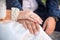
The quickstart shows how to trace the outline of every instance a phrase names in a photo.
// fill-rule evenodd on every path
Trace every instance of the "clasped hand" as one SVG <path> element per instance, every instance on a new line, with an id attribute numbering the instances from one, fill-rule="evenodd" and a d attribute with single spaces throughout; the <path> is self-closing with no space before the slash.
<path id="1" fill-rule="evenodd" d="M 35 13 L 31 11 L 20 11 L 20 13 L 18 17 L 18 20 L 17 21 L 23 24 L 25 28 L 29 30 L 30 32 L 30 33 L 34 34 L 38 33 L 39 29 L 39 25 L 42 24 L 43 20 Z M 45 21 L 43 25 L 43 31 L 44 29 L 46 33 L 49 34 L 49 35 L 53 33 L 56 25 L 56 21 L 55 21 L 54 17 L 48 17 Z"/>
<path id="2" fill-rule="evenodd" d="M 38 15 L 31 11 L 20 11 L 20 13 L 18 17 L 18 20 L 17 21 L 23 24 L 25 28 L 29 30 L 31 32 L 29 33 L 36 34 L 39 30 L 39 24 L 42 24 L 43 21 Z"/>

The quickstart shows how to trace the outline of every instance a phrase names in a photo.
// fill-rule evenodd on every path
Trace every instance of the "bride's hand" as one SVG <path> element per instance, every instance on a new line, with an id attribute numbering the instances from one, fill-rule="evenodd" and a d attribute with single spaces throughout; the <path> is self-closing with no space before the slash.
<path id="1" fill-rule="evenodd" d="M 29 30 L 29 32 L 33 34 L 37 34 L 38 31 L 39 33 L 39 24 L 31 21 L 29 20 L 17 20 L 17 22 L 21 23 L 24 27 L 24 28 Z"/>
<path id="2" fill-rule="evenodd" d="M 18 18 L 19 19 L 27 19 L 31 21 L 36 22 L 40 24 L 42 24 L 43 21 L 42 20 L 37 14 L 31 11 L 20 11 Z"/>

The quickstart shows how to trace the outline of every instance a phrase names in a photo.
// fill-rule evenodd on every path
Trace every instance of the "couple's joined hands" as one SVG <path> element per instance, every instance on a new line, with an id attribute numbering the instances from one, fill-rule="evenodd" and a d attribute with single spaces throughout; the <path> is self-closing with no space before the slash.
<path id="1" fill-rule="evenodd" d="M 36 34 L 39 30 L 39 24 L 42 24 L 43 20 L 36 14 L 31 11 L 20 11 L 18 16 L 17 21 L 24 25 L 25 28 L 29 30 L 32 34 Z M 6 18 L 3 20 L 11 20 L 11 10 L 7 10 L 6 12 L 7 14 Z"/>
<path id="2" fill-rule="evenodd" d="M 38 15 L 31 11 L 20 11 L 20 13 L 17 21 L 23 24 L 25 28 L 29 30 L 31 32 L 29 33 L 36 34 L 39 30 L 39 24 L 42 24 L 43 21 Z"/>
<path id="3" fill-rule="evenodd" d="M 23 24 L 25 28 L 29 30 L 32 34 L 36 34 L 39 30 L 39 25 L 42 24 L 43 21 L 38 15 L 31 11 L 23 11 L 25 12 L 21 11 L 17 21 Z M 54 18 L 52 17 L 48 17 L 44 23 L 43 26 L 43 28 L 48 35 L 49 33 L 49 35 L 53 33 L 55 28 L 56 22 Z"/>
<path id="4" fill-rule="evenodd" d="M 28 29 L 30 33 L 35 35 L 35 34 L 39 32 L 39 24 L 35 22 L 28 20 L 24 20 L 26 19 L 22 20 L 17 20 L 19 23 L 23 24 L 24 28 L 27 30 Z"/>
<path id="5" fill-rule="evenodd" d="M 31 21 L 36 22 L 40 24 L 42 24 L 43 21 L 38 15 L 31 11 L 20 11 L 20 15 L 19 13 L 18 19 L 26 19 Z"/>
<path id="6" fill-rule="evenodd" d="M 20 13 L 18 17 L 17 21 L 23 24 L 25 28 L 29 30 L 32 34 L 36 34 L 39 30 L 39 25 L 42 24 L 43 20 L 36 14 L 31 11 L 21 11 L 18 13 Z M 53 32 L 55 28 L 56 22 L 54 18 L 52 17 L 48 17 L 45 21 L 43 25 L 43 29 L 44 29 L 46 33 L 50 35 L 52 32 L 53 34 Z M 7 10 L 7 14 L 8 16 L 4 19 L 7 20 L 11 20 L 10 17 L 11 10 Z"/>

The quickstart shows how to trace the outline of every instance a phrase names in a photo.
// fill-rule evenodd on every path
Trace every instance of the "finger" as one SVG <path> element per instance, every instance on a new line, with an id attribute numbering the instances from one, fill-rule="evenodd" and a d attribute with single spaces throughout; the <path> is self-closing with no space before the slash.
<path id="1" fill-rule="evenodd" d="M 17 21 L 23 25 L 26 30 L 27 28 L 27 23 L 26 25 L 25 20 L 19 20 Z"/>
<path id="2" fill-rule="evenodd" d="M 43 30 L 45 30 L 47 25 L 47 23 L 45 21 L 43 25 Z"/>
<path id="3" fill-rule="evenodd" d="M 33 28 L 33 33 L 36 34 L 37 32 L 37 30 L 34 22 L 31 22 L 32 30 Z"/>
<path id="4" fill-rule="evenodd" d="M 35 22 L 36 22 L 38 21 L 30 17 L 28 17 L 28 20 Z"/>
<path id="5" fill-rule="evenodd" d="M 37 18 L 42 22 L 44 21 L 39 17 L 41 16 L 38 16 L 35 12 L 36 18 Z"/>
<path id="6" fill-rule="evenodd" d="M 46 29 L 45 32 L 49 35 L 53 33 L 54 32 L 54 28 L 53 28 L 52 24 L 48 24 Z"/>
<path id="7" fill-rule="evenodd" d="M 22 23 L 23 23 L 23 20 L 19 20 L 21 19 L 17 20 L 17 22 Z"/>
<path id="8" fill-rule="evenodd" d="M 31 15 L 30 17 L 35 20 L 40 24 L 42 24 L 42 22 L 43 22 L 41 18 L 36 15 Z"/>
<path id="9" fill-rule="evenodd" d="M 33 29 L 32 31 L 31 23 L 28 21 L 26 21 L 27 27 L 31 34 L 32 33 L 33 35 Z"/>
<path id="10" fill-rule="evenodd" d="M 27 29 L 27 25 L 25 21 L 23 23 L 24 28 Z"/>
<path id="11" fill-rule="evenodd" d="M 35 24 L 37 31 L 40 31 L 40 28 L 38 23 L 36 23 L 36 26 Z"/>
<path id="12" fill-rule="evenodd" d="M 51 33 L 51 29 L 48 28 L 48 25 L 45 31 L 49 36 Z"/>

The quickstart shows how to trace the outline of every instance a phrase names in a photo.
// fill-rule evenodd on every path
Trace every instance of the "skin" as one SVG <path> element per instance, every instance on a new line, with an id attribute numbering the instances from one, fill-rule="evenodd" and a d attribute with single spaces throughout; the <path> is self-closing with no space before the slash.
<path id="1" fill-rule="evenodd" d="M 31 34 L 37 35 L 36 34 L 38 31 L 39 33 L 39 24 L 35 22 L 28 20 L 18 20 L 19 23 L 23 24 L 24 28 L 29 30 Z"/>
<path id="2" fill-rule="evenodd" d="M 43 21 L 38 15 L 31 11 L 23 11 L 25 12 L 21 11 L 20 10 L 20 15 L 18 16 L 18 20 L 17 21 L 23 24 L 25 28 L 29 30 L 31 32 L 29 33 L 36 34 L 39 30 L 39 25 L 42 24 Z M 24 15 L 24 16 L 23 17 L 23 15 Z M 31 16 L 30 17 L 30 15 L 31 15 Z"/>
<path id="3" fill-rule="evenodd" d="M 20 15 L 19 13 L 18 19 L 27 19 L 31 21 L 36 22 L 40 24 L 42 24 L 43 20 L 35 13 L 31 11 L 20 11 Z"/>
<path id="4" fill-rule="evenodd" d="M 29 33 L 36 34 L 38 31 L 39 33 L 39 25 L 42 24 L 43 21 L 42 20 L 38 15 L 30 11 L 21 11 L 18 13 L 20 13 L 18 17 L 17 22 L 18 22 L 24 25 L 24 28 L 29 30 L 31 32 Z M 45 21 L 43 27 L 43 28 L 48 35 L 52 34 L 54 31 L 56 23 L 55 19 L 52 17 L 48 17 Z M 6 18 L 3 20 L 11 20 L 11 13 L 10 15 L 11 11 L 12 10 L 8 10 L 6 11 L 7 15 Z M 25 15 L 25 13 L 26 13 L 26 14 Z M 31 15 L 31 16 L 30 17 L 30 15 Z M 39 20 L 36 20 L 37 19 Z"/>
<path id="5" fill-rule="evenodd" d="M 48 17 L 45 21 L 43 27 L 43 28 L 48 35 L 52 34 L 53 33 L 55 29 L 56 23 L 55 19 L 52 17 Z"/>
<path id="6" fill-rule="evenodd" d="M 56 22 L 55 19 L 53 17 L 49 17 L 45 21 L 43 25 L 43 28 L 45 31 L 49 35 L 53 33 L 56 25 Z M 31 33 L 36 34 L 37 33 L 36 26 L 38 26 L 40 24 L 37 22 L 38 20 L 32 21 L 33 23 L 31 23 L 31 20 L 30 20 L 30 23 L 28 22 L 27 25 L 29 25 L 29 24 L 33 24 L 33 26 L 30 25 L 30 26 L 28 26 L 28 27 L 26 26 L 25 27 L 27 27 L 28 30 L 29 30 Z M 35 28 L 33 30 L 32 27 L 34 26 Z M 35 17 L 35 16 L 32 16 L 32 18 L 34 19 L 33 17 Z M 30 12 L 30 14 L 33 12 Z M 41 25 L 42 23 L 40 23 Z M 31 27 L 30 29 L 29 27 Z M 39 19 L 39 18 L 36 18 Z M 38 24 L 36 25 L 36 24 Z M 24 12 L 25 13 L 25 12 Z M 38 16 L 39 17 L 39 16 Z M 40 18 L 41 19 L 41 18 Z M 26 24 L 26 23 L 25 23 Z M 34 24 L 33 24 L 34 23 Z M 35 25 L 35 26 L 34 25 Z M 39 27 L 38 27 L 39 28 Z M 39 30 L 39 29 L 38 30 Z"/>
<path id="7" fill-rule="evenodd" d="M 42 24 L 43 20 L 36 14 L 30 11 L 20 11 L 18 16 L 17 21 L 18 22 L 24 25 L 24 28 L 29 30 L 31 32 L 29 33 L 36 34 L 39 30 L 39 24 Z M 7 22 L 11 20 L 11 10 L 6 10 L 6 13 L 7 15 L 4 20 L 1 21 L 6 22 Z M 26 14 L 25 15 L 25 13 L 26 13 Z M 30 17 L 30 15 L 31 15 L 31 16 Z"/>
<path id="8" fill-rule="evenodd" d="M 6 10 L 6 15 L 5 19 L 0 19 L 0 22 L 7 22 L 11 20 L 11 15 L 10 17 L 11 13 L 11 10 Z"/>

